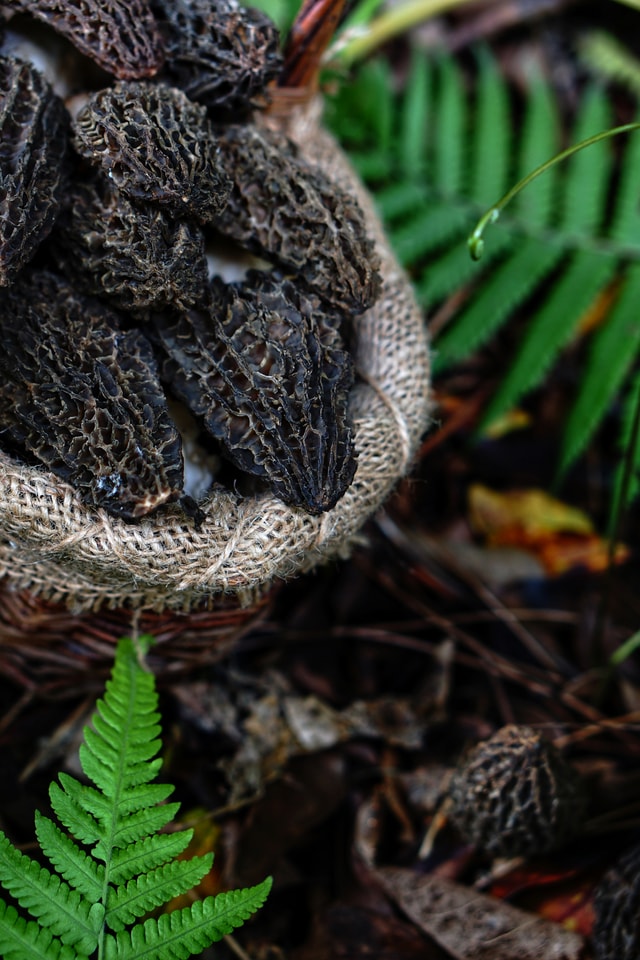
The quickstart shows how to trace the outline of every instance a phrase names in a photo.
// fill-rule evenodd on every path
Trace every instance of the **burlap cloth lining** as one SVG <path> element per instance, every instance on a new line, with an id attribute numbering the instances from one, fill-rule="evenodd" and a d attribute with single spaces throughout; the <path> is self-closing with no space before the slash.
<path id="1" fill-rule="evenodd" d="M 174 507 L 132 526 L 81 503 L 72 488 L 39 469 L 25 467 L 0 454 L 0 574 L 12 588 L 26 588 L 51 600 L 64 601 L 79 613 L 99 606 L 187 610 L 220 593 L 234 593 L 242 604 L 249 603 L 275 579 L 291 577 L 335 556 L 347 554 L 362 523 L 376 510 L 409 467 L 418 442 L 427 425 L 429 409 L 429 357 L 423 321 L 409 283 L 393 257 L 369 197 L 333 139 L 319 127 L 319 102 L 295 111 L 286 123 L 287 133 L 298 144 L 304 156 L 358 196 L 382 258 L 383 294 L 376 306 L 355 321 L 357 383 L 352 392 L 351 408 L 358 453 L 356 480 L 334 509 L 319 518 L 268 495 L 244 499 L 217 487 L 203 507 L 208 516 L 199 531 Z"/>

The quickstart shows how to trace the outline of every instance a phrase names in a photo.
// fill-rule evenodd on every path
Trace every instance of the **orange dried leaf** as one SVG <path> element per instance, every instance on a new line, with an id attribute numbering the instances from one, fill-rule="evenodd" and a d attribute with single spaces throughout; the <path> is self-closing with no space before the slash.
<path id="1" fill-rule="evenodd" d="M 540 561 L 549 575 L 558 576 L 578 566 L 593 572 L 604 571 L 611 561 L 609 542 L 595 534 L 592 523 L 587 515 L 540 490 L 521 490 L 502 493 L 477 484 L 469 489 L 469 520 L 474 531 L 484 536 L 489 546 L 517 547 L 534 554 Z M 625 561 L 629 555 L 629 549 L 620 543 L 614 551 L 613 562 L 617 564 Z"/>
<path id="2" fill-rule="evenodd" d="M 492 420 L 482 432 L 484 436 L 490 439 L 498 439 L 515 431 L 524 429 L 531 425 L 532 419 L 531 415 L 522 409 L 518 408 L 513 408 L 494 420 Z"/>
<path id="3" fill-rule="evenodd" d="M 480 484 L 474 484 L 469 491 L 470 522 L 475 531 L 488 537 L 491 542 L 505 543 L 505 537 L 509 543 L 518 542 L 526 543 L 529 538 L 535 539 L 559 532 L 587 535 L 593 532 L 592 522 L 583 512 L 564 503 L 539 489 L 509 491 L 504 493 L 492 490 Z"/>

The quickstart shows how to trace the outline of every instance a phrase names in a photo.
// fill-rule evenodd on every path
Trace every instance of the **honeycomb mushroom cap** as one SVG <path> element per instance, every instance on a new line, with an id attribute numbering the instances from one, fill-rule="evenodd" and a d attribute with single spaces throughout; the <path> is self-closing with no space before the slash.
<path id="1" fill-rule="evenodd" d="M 161 34 L 146 0 L 2 0 L 2 13 L 27 13 L 46 23 L 66 38 L 82 53 L 90 58 L 106 71 L 121 79 L 136 79 L 154 75 L 163 63 L 164 51 Z"/>
<path id="2" fill-rule="evenodd" d="M 10 284 L 50 232 L 61 208 L 62 197 L 68 180 L 67 174 L 68 118 L 63 104 L 40 73 L 29 64 L 14 58 L 0 57 L 0 287 Z"/>
<path id="3" fill-rule="evenodd" d="M 263 103 L 266 85 L 276 78 L 281 68 L 282 58 L 279 49 L 279 34 L 275 25 L 266 14 L 258 10 L 244 7 L 234 0 L 152 0 L 152 6 L 164 38 L 167 55 L 162 77 L 186 92 L 190 99 L 203 103 L 215 116 L 238 116 Z"/>
<path id="4" fill-rule="evenodd" d="M 593 935 L 593 944 L 596 960 L 637 960 L 640 955 L 640 844 L 628 852 L 607 872 L 596 891 L 594 902 L 595 920 Z"/>
<path id="5" fill-rule="evenodd" d="M 152 202 L 163 206 L 176 218 L 193 217 L 202 222 L 214 219 L 225 206 L 231 183 L 219 169 L 216 139 L 204 107 L 189 100 L 183 92 L 173 87 L 143 81 L 118 83 L 92 94 L 74 119 L 74 145 L 79 153 L 105 172 L 122 193 L 134 201 Z"/>
<path id="6" fill-rule="evenodd" d="M 451 817 L 462 835 L 476 846 L 492 855 L 510 857 L 543 853 L 559 845 L 580 827 L 584 811 L 584 801 L 579 779 L 557 750 L 536 731 L 526 726 L 509 725 L 501 729 L 488 740 L 476 745 L 454 774 L 450 787 Z"/>
<path id="7" fill-rule="evenodd" d="M 139 331 L 121 331 L 120 318 L 99 301 L 84 297 L 55 275 L 33 272 L 10 288 L 0 305 L 0 335 L 4 347 L 0 354 L 0 398 L 4 439 L 37 459 L 63 480 L 73 483 L 86 503 L 103 507 L 113 515 L 130 521 L 143 516 L 162 505 L 181 498 L 183 486 L 183 462 L 180 436 L 169 415 L 151 345 Z"/>

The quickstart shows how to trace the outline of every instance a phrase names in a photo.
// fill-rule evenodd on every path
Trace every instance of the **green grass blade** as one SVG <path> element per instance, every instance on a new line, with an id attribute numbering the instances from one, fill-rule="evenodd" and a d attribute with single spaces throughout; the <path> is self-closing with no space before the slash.
<path id="1" fill-rule="evenodd" d="M 638 304 L 640 300 L 640 265 L 634 264 L 627 271 L 619 296 L 605 324 L 592 338 L 588 360 L 577 399 L 570 413 L 565 432 L 560 469 L 561 473 L 565 471 L 585 447 L 619 390 L 640 349 L 640 323 L 638 319 Z"/>
<path id="2" fill-rule="evenodd" d="M 581 317 L 614 274 L 617 267 L 615 258 L 602 256 L 594 252 L 579 251 L 573 255 L 561 276 L 555 281 L 547 299 L 534 316 L 526 332 L 517 355 L 507 371 L 496 394 L 484 415 L 480 431 L 517 402 L 526 392 L 539 384 L 550 367 L 558 359 L 558 353 L 571 337 Z"/>

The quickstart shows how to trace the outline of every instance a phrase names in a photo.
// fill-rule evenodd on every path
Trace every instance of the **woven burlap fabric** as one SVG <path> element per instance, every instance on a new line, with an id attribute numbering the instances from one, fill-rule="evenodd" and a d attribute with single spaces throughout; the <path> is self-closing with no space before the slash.
<path id="1" fill-rule="evenodd" d="M 382 259 L 383 293 L 375 307 L 354 321 L 357 380 L 350 403 L 359 461 L 354 483 L 333 510 L 318 518 L 285 504 L 268 494 L 246 499 L 216 488 L 203 506 L 207 518 L 198 531 L 178 508 L 168 508 L 136 524 L 127 524 L 81 502 L 71 488 L 40 469 L 25 467 L 0 454 L 0 575 L 14 588 L 27 588 L 50 599 L 64 601 L 79 612 L 101 606 L 188 610 L 222 593 L 235 593 L 240 604 L 249 603 L 276 579 L 289 578 L 335 556 L 346 556 L 362 524 L 378 508 L 410 466 L 417 444 L 427 425 L 429 410 L 429 359 L 423 321 L 408 280 L 393 258 L 370 199 L 332 138 L 320 127 L 318 102 L 295 110 L 286 121 L 268 121 L 282 125 L 310 162 L 317 164 L 337 182 L 358 196 Z"/>

